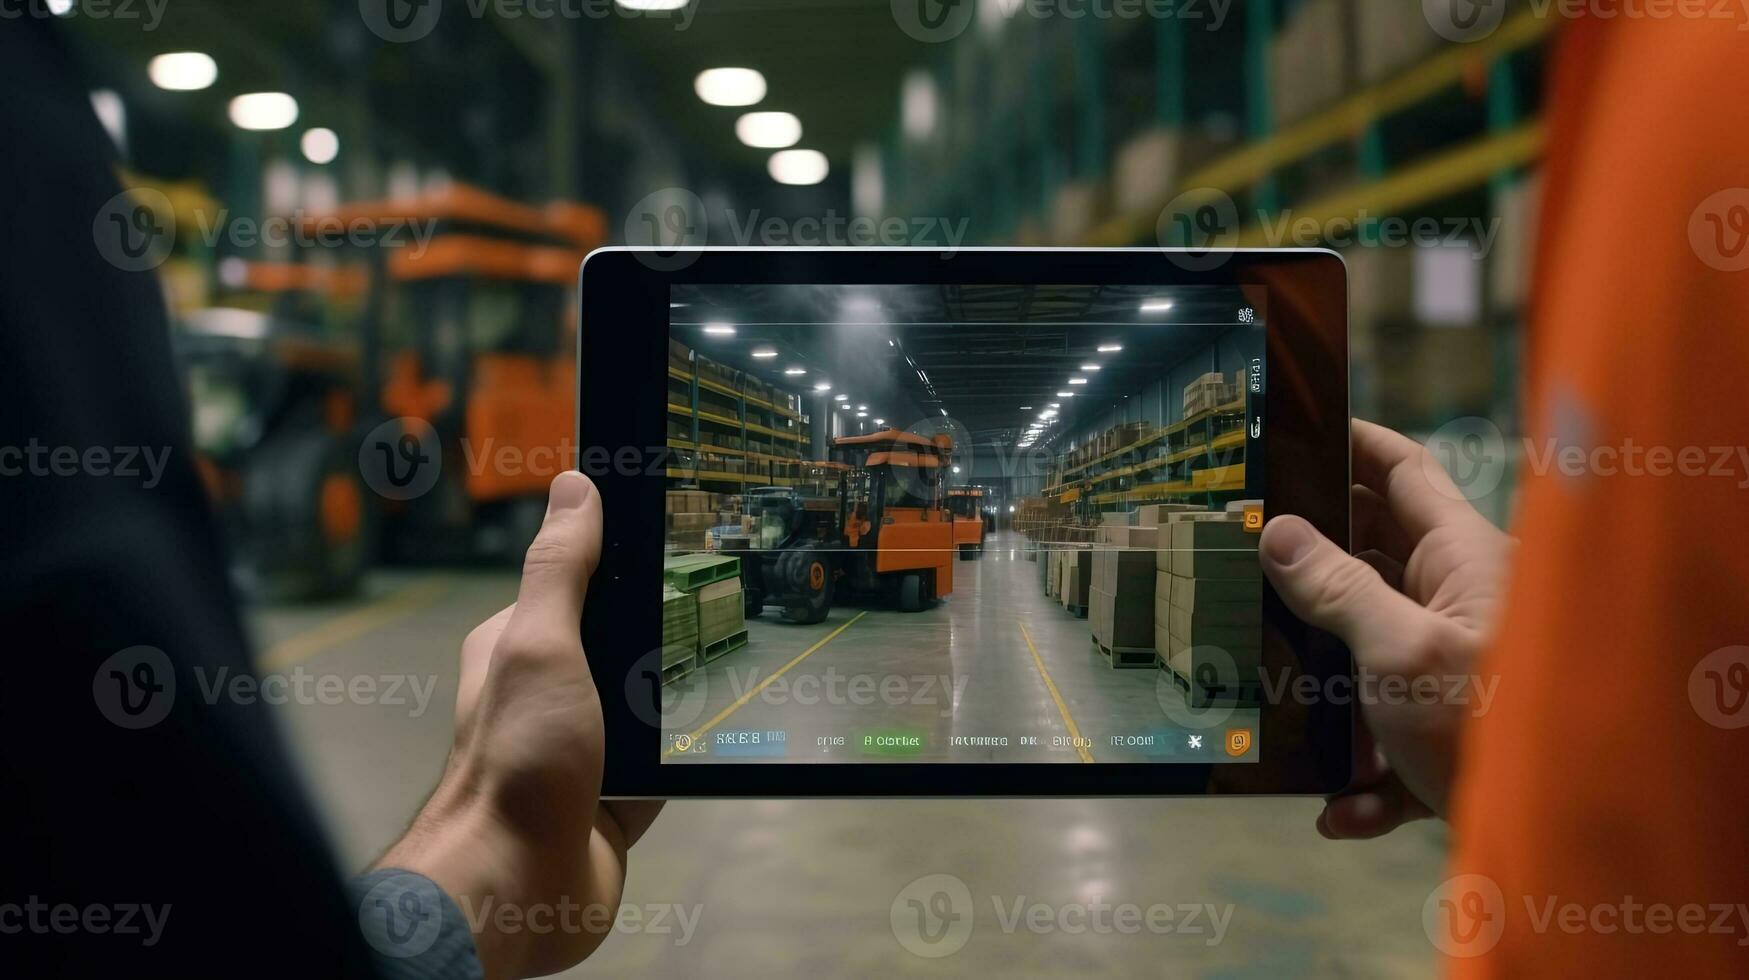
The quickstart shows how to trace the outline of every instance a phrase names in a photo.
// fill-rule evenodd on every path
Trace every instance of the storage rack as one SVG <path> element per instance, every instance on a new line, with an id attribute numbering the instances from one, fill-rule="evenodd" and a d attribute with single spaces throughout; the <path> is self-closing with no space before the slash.
<path id="1" fill-rule="evenodd" d="M 676 363 L 677 354 L 672 352 L 668 364 L 667 412 L 670 418 L 682 420 L 686 438 L 670 433 L 665 444 L 682 454 L 670 458 L 667 474 L 671 487 L 688 484 L 735 493 L 747 486 L 795 486 L 802 478 L 800 467 L 810 445 L 811 421 L 797 409 L 799 396 L 768 388 L 746 374 L 690 352 L 684 369 Z M 733 445 L 714 442 L 719 437 L 733 438 Z"/>
<path id="2" fill-rule="evenodd" d="M 1245 490 L 1246 396 L 1167 425 L 1129 445 L 1062 470 L 1056 484 L 1045 488 L 1041 495 L 1097 508 L 1163 501 L 1200 502 L 1211 508 Z"/>

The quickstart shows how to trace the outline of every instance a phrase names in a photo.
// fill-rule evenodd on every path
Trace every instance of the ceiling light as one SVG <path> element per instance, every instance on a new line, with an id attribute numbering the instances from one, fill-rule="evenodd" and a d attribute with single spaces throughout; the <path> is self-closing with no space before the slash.
<path id="1" fill-rule="evenodd" d="M 1032 410 L 1033 406 L 1029 405 L 1027 406 L 1020 406 L 1018 410 Z"/>
<path id="2" fill-rule="evenodd" d="M 1060 403 L 1054 402 L 1053 403 L 1049 403 L 1048 407 L 1052 409 L 1057 409 L 1061 407 Z"/>
<path id="3" fill-rule="evenodd" d="M 845 393 L 841 393 L 834 396 L 836 401 L 847 401 L 849 398 L 848 394 Z"/>
<path id="4" fill-rule="evenodd" d="M 708 323 L 703 327 L 704 334 L 715 336 L 731 336 L 735 335 L 736 331 L 732 325 L 721 323 Z"/>
<path id="5" fill-rule="evenodd" d="M 948 413 L 946 409 L 942 408 L 940 412 L 943 417 L 947 417 Z"/>
<path id="6" fill-rule="evenodd" d="M 786 185 L 805 186 L 820 184 L 829 173 L 829 164 L 824 154 L 819 151 L 810 149 L 788 149 L 773 153 L 768 163 L 768 171 L 773 180 Z"/>
<path id="7" fill-rule="evenodd" d="M 700 73 L 695 79 L 694 88 L 699 98 L 707 104 L 719 106 L 746 106 L 758 103 L 765 97 L 767 90 L 766 82 L 762 74 L 753 69 L 733 67 L 709 69 Z"/>
<path id="8" fill-rule="evenodd" d="M 317 165 L 325 165 L 332 162 L 337 157 L 340 147 L 338 136 L 331 128 L 315 128 L 307 131 L 301 136 L 300 145 L 303 154 L 308 161 Z"/>
<path id="9" fill-rule="evenodd" d="M 952 473 L 957 474 L 961 473 L 961 468 L 957 465 L 952 467 Z"/>
<path id="10" fill-rule="evenodd" d="M 251 131 L 273 131 L 288 128 L 297 121 L 299 113 L 298 104 L 292 96 L 279 92 L 261 92 L 237 96 L 229 103 L 229 118 L 239 128 Z"/>
<path id="11" fill-rule="evenodd" d="M 1067 383 L 1071 385 L 1083 385 L 1087 384 L 1087 378 L 1071 378 Z"/>
<path id="12" fill-rule="evenodd" d="M 1071 391 L 1059 391 L 1056 397 L 1063 398 L 1071 398 L 1075 396 L 1075 393 Z"/>
<path id="13" fill-rule="evenodd" d="M 769 359 L 776 358 L 779 352 L 772 348 L 760 348 L 752 351 L 751 356 L 758 359 Z"/>
<path id="14" fill-rule="evenodd" d="M 634 11 L 664 11 L 681 9 L 691 0 L 616 0 L 617 5 L 627 10 Z"/>
<path id="15" fill-rule="evenodd" d="M 1123 348 L 1121 344 L 1110 343 L 1097 346 L 1097 351 L 1101 353 L 1121 352 Z"/>
<path id="16" fill-rule="evenodd" d="M 819 382 L 814 385 L 814 390 L 817 392 L 825 392 L 831 390 L 832 386 L 829 382 Z"/>
<path id="17" fill-rule="evenodd" d="M 800 140 L 803 131 L 799 120 L 793 113 L 777 111 L 762 111 L 743 114 L 736 121 L 735 131 L 738 139 L 747 146 L 755 148 L 780 149 L 792 146 Z"/>
<path id="18" fill-rule="evenodd" d="M 1140 311 L 1144 313 L 1157 313 L 1169 311 L 1173 308 L 1174 304 L 1172 300 L 1160 298 L 1146 300 L 1141 304 Z"/>
<path id="19" fill-rule="evenodd" d="M 867 411 L 867 406 L 860 403 L 857 407 L 857 411 Z"/>
<path id="20" fill-rule="evenodd" d="M 869 414 L 865 411 L 860 411 L 856 413 L 856 418 L 866 418 Z"/>
<path id="21" fill-rule="evenodd" d="M 807 373 L 806 369 L 798 366 L 792 366 L 785 369 L 784 374 L 788 376 L 801 376 Z"/>
<path id="22" fill-rule="evenodd" d="M 1101 366 L 1096 364 L 1084 364 L 1080 366 L 1080 370 L 1088 372 L 1096 372 L 1101 370 Z"/>
<path id="23" fill-rule="evenodd" d="M 874 424 L 879 425 L 885 425 L 886 420 L 881 418 L 877 418 L 873 420 Z"/>
<path id="24" fill-rule="evenodd" d="M 152 59 L 148 66 L 148 77 L 157 87 L 170 91 L 197 91 L 206 89 L 214 84 L 218 75 L 217 63 L 206 53 L 189 51 L 162 54 Z"/>

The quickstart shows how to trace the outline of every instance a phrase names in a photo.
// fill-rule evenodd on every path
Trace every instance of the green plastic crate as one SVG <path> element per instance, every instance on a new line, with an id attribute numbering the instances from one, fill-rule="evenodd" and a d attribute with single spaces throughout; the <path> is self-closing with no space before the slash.
<path id="1" fill-rule="evenodd" d="M 689 592 L 718 581 L 740 576 L 740 560 L 734 557 L 703 554 L 690 554 L 667 557 L 664 562 L 664 578 L 666 584 L 684 592 Z"/>

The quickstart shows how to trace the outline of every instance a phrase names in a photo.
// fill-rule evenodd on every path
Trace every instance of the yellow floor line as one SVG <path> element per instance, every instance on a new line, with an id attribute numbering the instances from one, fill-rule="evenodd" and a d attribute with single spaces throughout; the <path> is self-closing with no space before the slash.
<path id="1" fill-rule="evenodd" d="M 745 705 L 784 674 L 823 647 L 868 614 L 866 610 L 859 613 L 807 649 L 739 698 L 704 725 L 687 736 L 693 742 L 724 721 L 734 712 Z M 673 755 L 676 750 L 672 747 L 663 752 L 663 758 Z"/>
<path id="2" fill-rule="evenodd" d="M 450 589 L 452 583 L 448 576 L 438 575 L 416 581 L 367 605 L 275 644 L 258 660 L 258 668 L 264 672 L 279 670 L 307 660 L 328 649 L 371 632 L 428 604 Z"/>
<path id="3" fill-rule="evenodd" d="M 1091 764 L 1094 760 L 1089 750 L 1081 743 L 1085 741 L 1068 708 L 1053 680 L 1045 667 L 1033 641 L 1025 627 L 1021 624 L 1020 628 L 1030 653 L 1049 693 L 1056 705 L 1070 735 L 1076 742 L 1075 748 L 1082 762 Z"/>

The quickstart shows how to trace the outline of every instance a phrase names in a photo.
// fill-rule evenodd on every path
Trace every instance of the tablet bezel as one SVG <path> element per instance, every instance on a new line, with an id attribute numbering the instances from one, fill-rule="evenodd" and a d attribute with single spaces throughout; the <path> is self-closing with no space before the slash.
<path id="1" fill-rule="evenodd" d="M 611 246 L 589 253 L 581 268 L 577 427 L 581 467 L 598 486 L 606 515 L 602 564 L 591 583 L 582 632 L 609 735 L 602 795 L 625 798 L 992 797 L 1097 797 L 1239 795 L 1328 795 L 1346 786 L 1350 777 L 1354 736 L 1353 705 L 1325 698 L 1262 704 L 1256 763 L 723 763 L 664 765 L 655 687 L 635 674 L 660 643 L 666 403 L 649 393 L 666 387 L 669 288 L 673 284 L 838 284 L 1027 283 L 1261 286 L 1267 288 L 1265 501 L 1270 515 L 1297 513 L 1345 548 L 1350 539 L 1348 302 L 1345 266 L 1337 253 L 1324 249 L 1231 250 L 1218 256 L 1159 249 L 700 248 L 683 251 Z M 1318 681 L 1279 689 L 1329 691 L 1331 678 L 1353 675 L 1352 660 L 1340 643 L 1296 620 L 1264 582 L 1265 660 L 1293 657 L 1300 673 Z M 634 711 L 631 696 L 652 701 Z M 657 322 L 656 331 L 630 326 Z"/>

